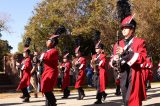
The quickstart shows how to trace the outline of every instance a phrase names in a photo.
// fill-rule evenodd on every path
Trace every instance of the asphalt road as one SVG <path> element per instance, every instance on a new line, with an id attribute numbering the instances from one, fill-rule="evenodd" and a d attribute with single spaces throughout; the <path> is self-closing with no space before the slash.
<path id="1" fill-rule="evenodd" d="M 85 100 L 77 100 L 77 93 L 75 92 L 70 94 L 72 95 L 67 99 L 61 99 L 62 95 L 63 94 L 56 94 L 56 97 L 58 106 L 123 106 L 122 103 L 122 97 L 120 96 L 116 96 L 114 95 L 115 91 L 115 89 L 106 89 L 106 91 L 108 94 L 107 98 L 106 99 L 103 104 L 99 105 L 94 105 L 95 100 L 96 101 L 95 97 L 96 93 L 96 91 L 89 91 L 85 92 L 86 96 L 84 99 Z M 30 98 L 30 102 L 28 103 L 24 103 L 21 101 L 23 100 L 18 97 L 20 95 L 15 96 L 11 96 L 4 98 L 0 99 L 0 106 L 46 106 L 44 105 L 45 101 L 45 98 L 41 96 L 41 97 L 36 98 L 32 97 Z M 152 88 L 147 92 L 148 98 L 147 100 L 143 102 L 143 106 L 160 106 L 160 83 L 152 84 Z"/>

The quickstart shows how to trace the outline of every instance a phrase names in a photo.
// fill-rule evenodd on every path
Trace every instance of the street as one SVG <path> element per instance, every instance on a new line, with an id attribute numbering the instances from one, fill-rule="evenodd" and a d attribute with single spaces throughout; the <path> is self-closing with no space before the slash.
<path id="1" fill-rule="evenodd" d="M 87 91 L 86 93 L 85 91 L 86 97 L 85 96 L 84 100 L 77 100 L 77 94 L 76 92 L 72 92 L 70 97 L 67 99 L 61 99 L 62 95 L 63 94 L 55 94 L 57 99 L 57 105 L 60 106 L 95 106 L 94 103 L 96 101 L 95 97 L 96 93 L 96 91 Z M 29 103 L 23 103 L 21 99 L 19 97 L 20 95 L 16 96 L 11 96 L 3 98 L 0 98 L 0 106 L 46 106 L 44 105 L 45 101 L 45 98 L 40 95 L 40 97 L 39 98 L 35 98 L 31 97 Z M 160 83 L 155 83 L 151 85 L 153 86 L 152 87 L 149 91 L 148 89 L 147 96 L 148 94 L 147 98 L 148 98 L 147 100 L 143 102 L 143 106 L 160 106 Z M 114 95 L 115 91 L 115 89 L 106 89 L 106 91 L 108 94 L 107 98 L 106 99 L 103 104 L 99 105 L 95 105 L 98 106 L 123 106 L 121 96 L 118 96 L 118 97 Z"/>

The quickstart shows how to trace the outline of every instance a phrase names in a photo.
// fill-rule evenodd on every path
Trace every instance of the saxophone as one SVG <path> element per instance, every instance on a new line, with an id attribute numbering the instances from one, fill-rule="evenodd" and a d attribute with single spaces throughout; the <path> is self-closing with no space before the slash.
<path id="1" fill-rule="evenodd" d="M 92 59 L 91 62 L 92 67 L 93 65 L 94 73 L 95 71 L 98 75 L 99 71 L 99 65 L 100 59 L 99 61 L 100 54 L 97 54 L 95 59 Z"/>

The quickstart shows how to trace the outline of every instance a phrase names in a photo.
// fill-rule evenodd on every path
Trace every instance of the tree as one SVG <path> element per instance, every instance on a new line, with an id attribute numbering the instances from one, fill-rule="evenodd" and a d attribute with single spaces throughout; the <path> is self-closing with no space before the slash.
<path id="1" fill-rule="evenodd" d="M 59 1 L 60 0 L 45 0 L 47 1 L 43 1 L 35 8 L 34 15 L 30 20 L 29 24 L 25 27 L 26 33 L 25 31 L 23 42 L 26 37 L 31 37 L 32 39 L 32 44 L 36 45 L 40 51 L 44 50 L 45 44 L 45 42 L 49 34 L 54 32 L 57 27 L 61 25 L 63 25 L 71 32 L 72 36 L 65 37 L 61 39 L 60 38 L 60 42 L 59 47 L 61 51 L 64 49 L 63 46 L 64 42 L 71 46 L 67 47 L 67 48 L 71 49 L 74 47 L 70 45 L 74 44 L 74 40 L 75 36 L 77 36 L 81 35 L 86 41 L 90 39 L 90 41 L 94 30 L 100 30 L 102 33 L 102 42 L 106 44 L 106 48 L 110 47 L 110 43 L 113 43 L 113 37 L 109 36 L 115 34 L 115 31 L 111 31 L 109 30 L 114 29 L 113 27 L 113 23 L 114 23 L 111 15 L 112 13 L 113 5 L 110 1 L 100 0 L 95 1 L 93 0 L 78 0 L 80 1 L 74 0 L 66 0 L 68 1 L 63 0 Z M 70 41 L 66 42 L 68 38 L 74 38 Z M 110 50 L 111 49 L 107 50 L 110 51 Z M 39 41 L 41 42 L 36 42 Z"/>
<path id="2" fill-rule="evenodd" d="M 160 9 L 159 4 L 160 6 L 160 1 L 158 0 L 153 0 L 155 1 L 149 0 L 146 1 L 142 0 L 134 0 L 134 2 L 133 7 L 136 14 L 136 18 L 138 22 L 138 35 L 142 37 L 146 40 L 148 55 L 152 57 L 154 61 L 154 63 L 157 63 L 160 59 L 160 47 L 159 49 L 160 41 L 160 35 L 159 37 L 160 29 Z"/>
<path id="3" fill-rule="evenodd" d="M 0 71 L 4 70 L 3 69 L 3 58 L 4 56 L 9 54 L 11 49 L 12 49 L 11 45 L 10 47 L 7 40 L 0 40 L 0 61 L 1 59 L 0 64 Z"/>
<path id="4" fill-rule="evenodd" d="M 9 27 L 7 24 L 9 20 L 9 16 L 5 14 L 0 13 L 0 34 L 1 32 L 1 31 L 10 32 Z M 1 34 L 0 37 L 2 36 Z"/>
<path id="5" fill-rule="evenodd" d="M 4 70 L 3 69 L 3 57 L 8 54 L 9 54 L 11 49 L 13 48 L 9 45 L 7 40 L 2 40 L 0 39 L 0 71 Z M 8 25 L 7 24 L 9 18 L 5 15 L 4 14 L 0 14 L 0 37 L 2 36 L 1 31 L 10 32 L 9 29 Z"/>
<path id="6" fill-rule="evenodd" d="M 73 53 L 74 44 L 74 40 L 77 36 L 81 36 L 84 40 L 83 39 L 82 47 L 86 48 L 88 47 L 84 45 L 92 45 L 93 42 L 91 41 L 93 37 L 94 31 L 97 30 L 101 32 L 101 40 L 105 45 L 107 54 L 112 54 L 112 46 L 116 40 L 116 31 L 119 25 L 115 20 L 114 17 L 115 8 L 117 0 L 61 0 L 44 0 L 38 4 L 33 13 L 33 17 L 31 17 L 29 23 L 25 26 L 25 31 L 22 43 L 27 37 L 31 37 L 32 41 L 31 48 L 33 50 L 34 44 L 38 50 L 42 51 L 46 48 L 45 45 L 46 40 L 52 32 L 53 33 L 60 25 L 64 25 L 71 33 L 68 37 L 66 33 L 63 38 L 60 38 L 60 42 L 58 46 L 61 53 L 65 49 L 69 49 Z M 154 58 L 157 62 L 159 60 L 159 56 L 160 52 L 159 48 L 157 48 L 160 44 L 159 28 L 160 28 L 160 0 L 150 0 L 146 1 L 142 0 L 132 0 L 130 2 L 132 6 L 133 11 L 136 15 L 135 19 L 138 24 L 138 28 L 136 34 L 140 37 L 146 39 L 148 54 Z M 92 51 L 90 49 L 86 49 L 87 52 Z"/>

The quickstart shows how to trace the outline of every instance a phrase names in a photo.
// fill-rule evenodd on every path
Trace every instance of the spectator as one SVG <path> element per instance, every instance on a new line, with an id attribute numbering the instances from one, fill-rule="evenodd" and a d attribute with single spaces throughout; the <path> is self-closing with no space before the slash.
<path id="1" fill-rule="evenodd" d="M 93 86 L 92 82 L 93 70 L 90 65 L 89 63 L 86 69 L 87 82 L 88 86 L 88 87 L 92 87 Z"/>

